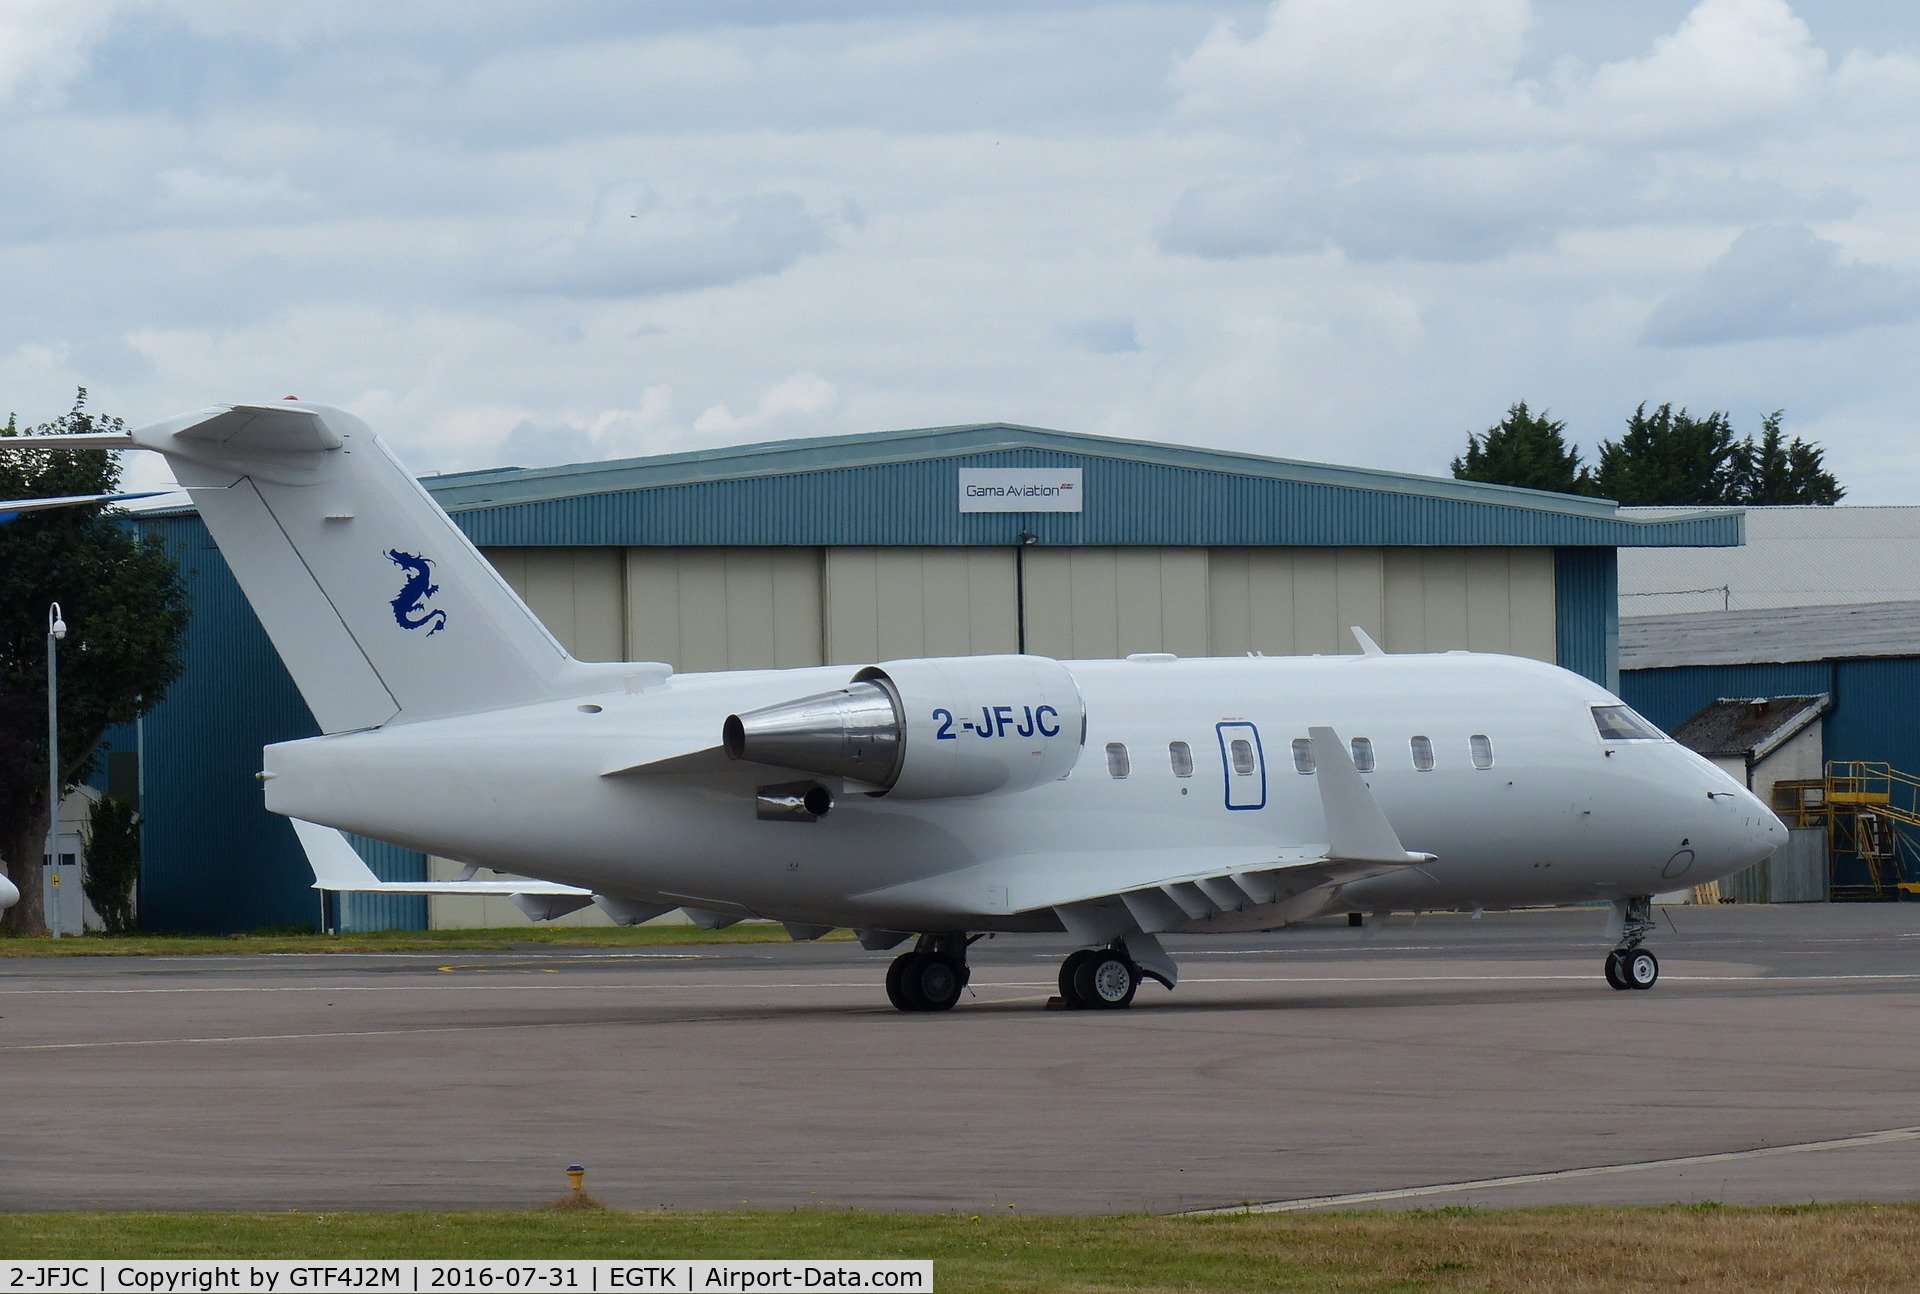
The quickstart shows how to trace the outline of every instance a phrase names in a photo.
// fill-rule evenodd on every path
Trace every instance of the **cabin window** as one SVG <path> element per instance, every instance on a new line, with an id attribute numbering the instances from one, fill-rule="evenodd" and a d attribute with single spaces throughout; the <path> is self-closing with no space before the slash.
<path id="1" fill-rule="evenodd" d="M 1193 776 L 1194 766 L 1192 753 L 1189 744 L 1183 741 L 1174 741 L 1169 744 L 1169 761 L 1173 775 L 1177 778 L 1189 778 Z"/>
<path id="2" fill-rule="evenodd" d="M 1410 747 L 1413 766 L 1420 771 L 1431 771 L 1435 766 L 1433 746 L 1431 739 L 1423 735 L 1415 735 L 1410 740 Z"/>
<path id="3" fill-rule="evenodd" d="M 1252 744 L 1244 738 L 1236 738 L 1229 743 L 1229 754 L 1233 772 L 1240 776 L 1251 776 L 1255 771 L 1256 763 Z"/>
<path id="4" fill-rule="evenodd" d="M 1352 739 L 1350 744 L 1354 765 L 1359 772 L 1365 773 L 1373 771 L 1375 767 L 1375 756 L 1371 739 L 1364 737 L 1357 737 Z"/>
<path id="5" fill-rule="evenodd" d="M 1493 748 L 1489 737 L 1483 734 L 1473 734 L 1470 738 L 1470 752 L 1473 765 L 1476 769 L 1491 769 L 1494 764 Z"/>
<path id="6" fill-rule="evenodd" d="M 1291 744 L 1292 756 L 1295 769 L 1299 774 L 1312 774 L 1315 770 L 1315 763 L 1311 738 L 1295 738 Z"/>
<path id="7" fill-rule="evenodd" d="M 1602 739 L 1606 741 L 1633 741 L 1662 740 L 1663 736 L 1658 729 L 1625 705 L 1591 707 L 1594 722 Z"/>
<path id="8" fill-rule="evenodd" d="M 1111 742 L 1105 746 L 1108 770 L 1111 777 L 1115 779 L 1126 779 L 1130 772 L 1130 762 L 1127 748 L 1123 743 Z"/>

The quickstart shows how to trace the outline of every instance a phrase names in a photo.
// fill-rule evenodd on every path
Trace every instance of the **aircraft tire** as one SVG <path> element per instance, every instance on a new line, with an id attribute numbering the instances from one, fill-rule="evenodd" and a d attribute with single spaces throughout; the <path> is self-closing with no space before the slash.
<path id="1" fill-rule="evenodd" d="M 902 1011 L 913 1011 L 917 1009 L 908 993 L 906 985 L 906 974 L 909 963 L 921 954 L 909 952 L 897 957 L 890 963 L 885 982 L 888 999 L 895 1008 Z"/>
<path id="2" fill-rule="evenodd" d="M 1633 986 L 1627 981 L 1624 963 L 1627 955 L 1625 950 L 1615 949 L 1607 954 L 1604 965 L 1604 972 L 1608 985 L 1616 990 L 1627 990 Z"/>
<path id="3" fill-rule="evenodd" d="M 968 978 L 965 966 L 954 958 L 929 953 L 915 954 L 903 977 L 904 987 L 916 1010 L 934 1012 L 949 1010 L 959 1001 Z"/>
<path id="4" fill-rule="evenodd" d="M 1090 1004 L 1083 1000 L 1077 982 L 1077 973 L 1081 965 L 1096 954 L 1093 949 L 1081 949 L 1069 955 L 1062 963 L 1058 979 L 1059 992 L 1066 1009 L 1086 1009 Z"/>
<path id="5" fill-rule="evenodd" d="M 1142 977 L 1139 968 L 1117 951 L 1100 951 L 1092 954 L 1076 968 L 1074 979 L 1077 993 L 1085 1006 L 1096 1009 L 1121 1009 L 1131 1005 Z"/>
<path id="6" fill-rule="evenodd" d="M 1636 990 L 1652 989 L 1659 977 L 1659 966 L 1657 958 L 1650 950 L 1640 949 L 1627 953 L 1622 960 L 1622 974 L 1629 987 Z"/>

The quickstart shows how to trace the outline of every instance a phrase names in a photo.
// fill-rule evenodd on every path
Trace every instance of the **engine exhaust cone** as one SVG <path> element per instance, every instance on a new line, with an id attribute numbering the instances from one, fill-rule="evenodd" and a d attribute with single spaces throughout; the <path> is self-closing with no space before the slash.
<path id="1" fill-rule="evenodd" d="M 897 780 L 904 750 L 904 717 L 893 691 L 880 681 L 857 682 L 841 689 L 730 716 L 723 723 L 722 744 L 729 757 L 887 788 Z"/>

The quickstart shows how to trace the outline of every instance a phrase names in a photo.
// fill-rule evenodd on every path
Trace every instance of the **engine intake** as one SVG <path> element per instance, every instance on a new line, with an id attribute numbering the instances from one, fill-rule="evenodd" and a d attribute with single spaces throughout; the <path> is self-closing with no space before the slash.
<path id="1" fill-rule="evenodd" d="M 989 656 L 894 661 L 861 669 L 844 688 L 730 716 L 723 726 L 723 745 L 731 758 L 845 779 L 900 798 L 947 798 L 1012 793 L 1063 777 L 1075 766 L 1084 738 L 1084 705 L 1070 671 L 1054 660 L 1031 656 Z"/>

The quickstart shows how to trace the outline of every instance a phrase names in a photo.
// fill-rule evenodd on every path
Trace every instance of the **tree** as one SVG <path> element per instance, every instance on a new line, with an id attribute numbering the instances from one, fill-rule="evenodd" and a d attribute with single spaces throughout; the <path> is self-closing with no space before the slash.
<path id="1" fill-rule="evenodd" d="M 1785 444 L 1780 424 L 1784 411 L 1777 410 L 1762 421 L 1762 438 L 1757 447 L 1750 436 L 1736 449 L 1733 464 L 1735 502 L 1753 505 L 1835 505 L 1846 492 L 1823 466 L 1823 449 L 1798 437 Z"/>
<path id="2" fill-rule="evenodd" d="M 84 893 L 110 934 L 127 934 L 136 928 L 133 893 L 138 877 L 140 859 L 139 816 L 128 798 L 106 794 L 95 800 L 89 811 L 83 878 Z"/>
<path id="3" fill-rule="evenodd" d="M 1698 419 L 1665 403 L 1649 414 L 1643 402 L 1629 418 L 1626 432 L 1616 441 L 1602 440 L 1593 482 L 1597 493 L 1625 505 L 1708 505 L 1738 502 L 1734 496 L 1737 444 L 1728 416 L 1718 411 Z"/>
<path id="4" fill-rule="evenodd" d="M 1467 453 L 1451 462 L 1454 478 L 1566 493 L 1591 493 L 1590 477 L 1580 463 L 1579 451 L 1564 440 L 1564 422 L 1531 414 L 1525 400 L 1512 405 L 1505 417 L 1480 437 L 1470 433 Z"/>
<path id="5" fill-rule="evenodd" d="M 89 773 L 100 739 L 110 725 L 135 719 L 156 704 L 181 670 L 180 645 L 188 617 L 187 598 L 176 567 L 157 539 L 138 540 L 109 510 L 91 506 L 29 512 L 0 527 L 0 858 L 23 895 L 7 916 L 11 928 L 33 934 L 45 931 L 40 874 L 49 814 L 46 715 L 46 619 L 49 603 L 60 601 L 69 631 L 58 652 L 61 786 L 69 786 Z M 111 493 L 118 488 L 119 466 L 108 452 L 95 450 L 0 450 L 0 499 Z M 82 387 L 70 412 L 25 434 L 68 434 L 124 430 L 124 422 L 89 413 Z M 12 416 L 0 432 L 0 442 L 23 434 Z"/>

